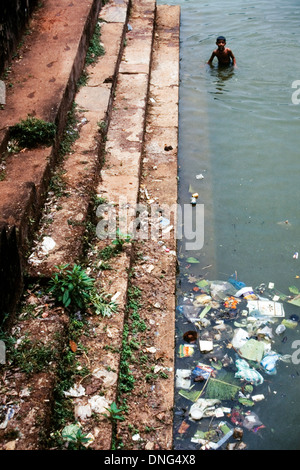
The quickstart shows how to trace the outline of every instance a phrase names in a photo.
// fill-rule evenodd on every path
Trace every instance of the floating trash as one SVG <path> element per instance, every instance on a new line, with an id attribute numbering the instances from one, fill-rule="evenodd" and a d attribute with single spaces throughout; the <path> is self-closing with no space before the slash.
<path id="1" fill-rule="evenodd" d="M 287 368 L 292 362 L 292 354 L 280 354 L 290 334 L 298 334 L 299 316 L 291 312 L 286 318 L 285 305 L 294 304 L 291 308 L 300 307 L 300 291 L 297 286 L 290 286 L 288 295 L 280 292 L 272 282 L 261 284 L 254 289 L 239 280 L 236 275 L 230 276 L 226 281 L 201 279 L 196 275 L 188 274 L 187 281 L 188 287 L 184 293 L 183 300 L 176 308 L 177 315 L 183 324 L 192 324 L 193 328 L 182 328 L 181 337 L 187 344 L 180 344 L 177 356 L 181 366 L 176 372 L 176 393 L 182 410 L 175 413 L 175 420 L 182 420 L 176 427 L 176 437 L 180 449 L 183 441 L 190 439 L 189 447 L 194 444 L 201 449 L 241 449 L 246 448 L 244 429 L 259 434 L 266 427 L 253 410 L 261 406 L 266 406 L 272 388 L 271 381 L 273 375 L 279 374 L 283 362 Z M 190 257 L 185 260 L 191 265 L 200 263 L 197 258 Z M 280 353 L 276 351 L 276 344 L 280 349 Z"/>
<path id="2" fill-rule="evenodd" d="M 185 332 L 183 336 L 184 341 L 189 342 L 187 343 L 192 343 L 196 342 L 198 335 L 196 331 L 192 331 L 188 330 L 190 331 Z"/>

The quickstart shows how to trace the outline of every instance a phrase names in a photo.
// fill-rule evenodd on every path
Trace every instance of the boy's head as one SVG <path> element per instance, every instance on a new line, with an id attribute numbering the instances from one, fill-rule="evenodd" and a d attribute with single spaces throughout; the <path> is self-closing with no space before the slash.
<path id="1" fill-rule="evenodd" d="M 223 36 L 219 36 L 218 38 L 217 36 L 216 44 L 219 45 L 224 44 L 225 46 L 226 42 L 226 38 Z"/>

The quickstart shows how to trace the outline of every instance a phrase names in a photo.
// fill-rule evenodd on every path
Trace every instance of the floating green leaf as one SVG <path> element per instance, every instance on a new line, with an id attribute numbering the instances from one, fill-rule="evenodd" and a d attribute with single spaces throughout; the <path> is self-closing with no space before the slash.
<path id="1" fill-rule="evenodd" d="M 211 306 L 209 305 L 207 305 L 202 311 L 199 317 L 200 318 L 204 318 L 205 315 L 211 310 Z"/>
<path id="2" fill-rule="evenodd" d="M 190 257 L 186 259 L 187 262 L 193 264 L 199 263 L 199 259 L 198 261 L 197 259 L 193 257 Z"/>
<path id="3" fill-rule="evenodd" d="M 203 279 L 201 280 L 197 282 L 196 281 L 196 286 L 197 286 L 203 290 L 203 291 L 207 292 L 211 289 L 208 288 L 210 288 L 210 284 L 207 280 Z"/>
<path id="4" fill-rule="evenodd" d="M 200 396 L 202 392 L 201 390 L 183 390 L 183 389 L 178 392 L 182 397 L 183 397 L 195 403 Z"/>
<path id="5" fill-rule="evenodd" d="M 244 388 L 246 392 L 251 393 L 253 392 L 253 385 L 249 384 L 246 384 Z"/>
<path id="6" fill-rule="evenodd" d="M 230 400 L 234 399 L 237 393 L 240 389 L 240 387 L 236 385 L 229 383 L 216 379 L 210 378 L 208 384 L 206 388 L 206 398 L 225 400 Z"/>
<path id="7" fill-rule="evenodd" d="M 240 397 L 238 401 L 243 405 L 246 406 L 253 406 L 254 404 L 255 403 L 251 400 L 246 398 Z"/>
<path id="8" fill-rule="evenodd" d="M 290 286 L 289 289 L 289 291 L 293 294 L 297 295 L 300 294 L 300 293 L 299 289 L 295 286 Z"/>
<path id="9" fill-rule="evenodd" d="M 300 307 L 300 295 L 297 295 L 297 296 L 292 299 L 287 302 L 296 306 Z"/>

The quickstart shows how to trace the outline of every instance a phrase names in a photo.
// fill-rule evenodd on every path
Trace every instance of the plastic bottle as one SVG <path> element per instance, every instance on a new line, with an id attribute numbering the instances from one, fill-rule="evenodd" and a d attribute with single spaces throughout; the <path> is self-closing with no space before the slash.
<path id="1" fill-rule="evenodd" d="M 283 324 L 279 324 L 281 325 L 278 325 L 275 331 L 275 332 L 277 335 L 281 335 L 286 329 L 286 328 Z"/>

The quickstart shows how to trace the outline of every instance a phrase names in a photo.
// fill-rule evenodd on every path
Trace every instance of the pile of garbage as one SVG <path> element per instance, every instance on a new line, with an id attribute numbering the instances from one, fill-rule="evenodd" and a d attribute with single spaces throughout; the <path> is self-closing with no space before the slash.
<path id="1" fill-rule="evenodd" d="M 245 430 L 256 433 L 263 432 L 265 426 L 255 411 L 256 404 L 266 398 L 260 389 L 265 381 L 269 382 L 283 362 L 287 363 L 292 361 L 292 354 L 282 354 L 275 350 L 277 344 L 284 342 L 288 331 L 297 329 L 299 319 L 297 314 L 286 315 L 286 305 L 300 306 L 300 293 L 297 288 L 292 286 L 288 296 L 276 290 L 273 283 L 262 284 L 254 289 L 249 287 L 232 276 L 226 281 L 211 281 L 203 279 L 194 284 L 192 292 L 182 296 L 177 307 L 177 320 L 181 320 L 181 329 L 177 346 L 176 383 L 177 407 L 175 411 L 175 440 L 179 447 L 184 443 L 190 442 L 187 448 L 208 449 L 243 449 L 248 446 L 243 440 Z"/>

